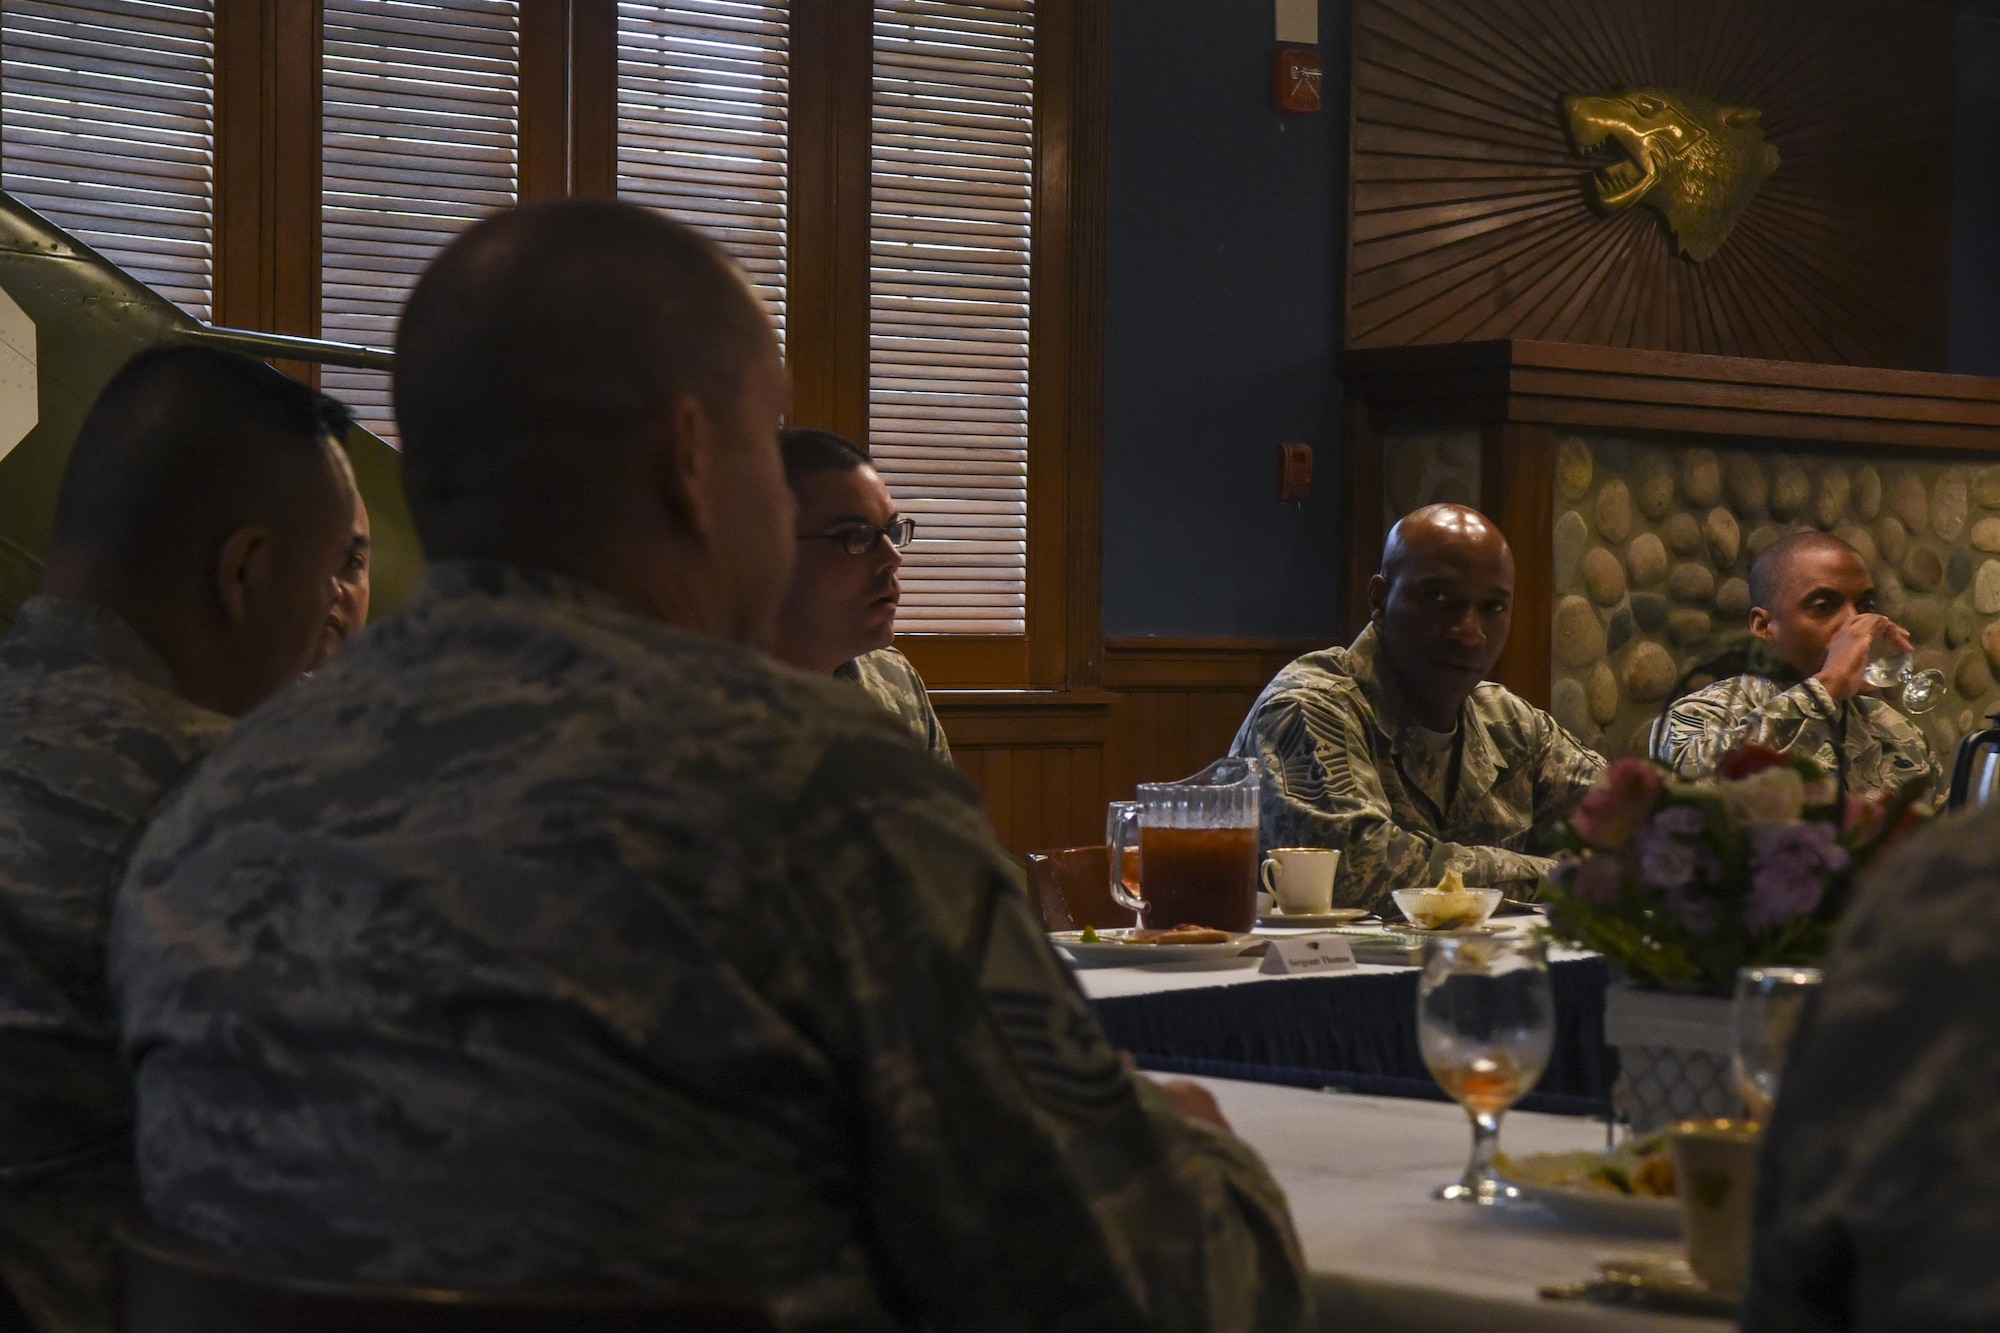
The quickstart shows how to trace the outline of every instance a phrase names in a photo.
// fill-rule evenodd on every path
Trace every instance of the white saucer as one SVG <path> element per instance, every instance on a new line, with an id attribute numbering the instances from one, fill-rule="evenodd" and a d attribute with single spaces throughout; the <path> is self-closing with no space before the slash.
<path id="1" fill-rule="evenodd" d="M 1315 928 L 1349 924 L 1372 915 L 1371 909 L 1345 908 L 1319 913 L 1293 915 L 1274 910 L 1267 913 L 1260 913 L 1257 919 L 1259 925 L 1277 928 Z"/>

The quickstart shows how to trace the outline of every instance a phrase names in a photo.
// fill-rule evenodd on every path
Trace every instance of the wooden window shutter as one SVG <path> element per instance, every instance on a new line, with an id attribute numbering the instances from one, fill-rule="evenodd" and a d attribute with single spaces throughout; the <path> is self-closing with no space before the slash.
<path id="1" fill-rule="evenodd" d="M 213 3 L 171 3 L 164 0 L 75 0 L 65 3 L 6 0 L 0 7 L 0 185 L 199 319 L 210 319 L 214 288 L 215 21 Z"/>
<path id="2" fill-rule="evenodd" d="M 402 305 L 423 268 L 455 234 L 493 210 L 513 205 L 519 193 L 520 7 L 513 0 L 324 0 L 322 249 L 321 330 L 328 339 L 389 348 Z M 387 374 L 329 366 L 323 370 L 322 387 L 347 403 L 364 423 L 387 439 L 395 437 Z"/>
<path id="3" fill-rule="evenodd" d="M 738 259 L 768 304 L 782 340 L 785 332 L 788 175 L 789 55 L 789 6 L 731 0 L 619 3 L 617 38 L 617 192 L 625 199 L 660 209 L 708 234 Z"/>
<path id="4" fill-rule="evenodd" d="M 916 540 L 906 553 L 900 632 L 1022 634 L 1026 610 L 1029 297 L 1034 111 L 1034 8 L 1032 0 L 889 0 L 874 6 L 869 429 L 871 452 L 901 510 L 917 519 Z"/>

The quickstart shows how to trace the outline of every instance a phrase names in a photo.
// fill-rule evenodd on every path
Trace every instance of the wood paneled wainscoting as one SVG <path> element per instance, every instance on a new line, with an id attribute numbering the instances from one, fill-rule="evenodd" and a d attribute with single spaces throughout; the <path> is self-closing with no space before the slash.
<path id="1" fill-rule="evenodd" d="M 1225 752 L 1254 699 L 1280 667 L 1302 653 L 1326 645 L 1320 640 L 1131 637 L 1106 640 L 1102 689 L 1059 691 L 937 691 L 933 696 L 960 771 L 980 788 L 999 838 L 1014 853 L 1102 841 L 1106 802 L 1130 796 L 1137 782 L 1176 779 L 1193 774 Z"/>

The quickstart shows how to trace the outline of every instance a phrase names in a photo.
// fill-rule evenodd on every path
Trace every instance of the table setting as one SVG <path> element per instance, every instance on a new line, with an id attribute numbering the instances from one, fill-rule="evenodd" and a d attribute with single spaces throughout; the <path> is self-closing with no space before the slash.
<path id="1" fill-rule="evenodd" d="M 1331 1328 L 1725 1328 L 1747 1280 L 1756 1164 L 1790 1044 L 1822 981 L 1817 968 L 1859 868 L 1921 821 L 1904 800 L 1844 803 L 1825 798 L 1807 762 L 1743 746 L 1689 782 L 1646 760 L 1619 760 L 1565 824 L 1566 849 L 1532 910 L 1454 875 L 1391 893 L 1400 921 L 1360 914 L 1333 921 L 1338 848 L 1256 848 L 1255 762 L 1225 759 L 1184 783 L 1151 784 L 1110 810 L 1106 890 L 1140 924 L 1051 933 L 1109 1035 L 1147 1070 L 1203 1078 L 1288 1191 Z"/>

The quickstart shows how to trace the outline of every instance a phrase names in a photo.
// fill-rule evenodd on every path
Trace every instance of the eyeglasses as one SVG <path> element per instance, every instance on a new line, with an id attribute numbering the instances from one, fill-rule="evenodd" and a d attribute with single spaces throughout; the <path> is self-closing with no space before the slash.
<path id="1" fill-rule="evenodd" d="M 899 517 L 880 528 L 862 524 L 845 527 L 835 532 L 803 535 L 798 540 L 826 540 L 839 542 L 843 551 L 852 556 L 864 556 L 873 551 L 880 540 L 886 538 L 891 546 L 899 550 L 908 546 L 914 535 L 915 527 L 914 518 Z"/>

